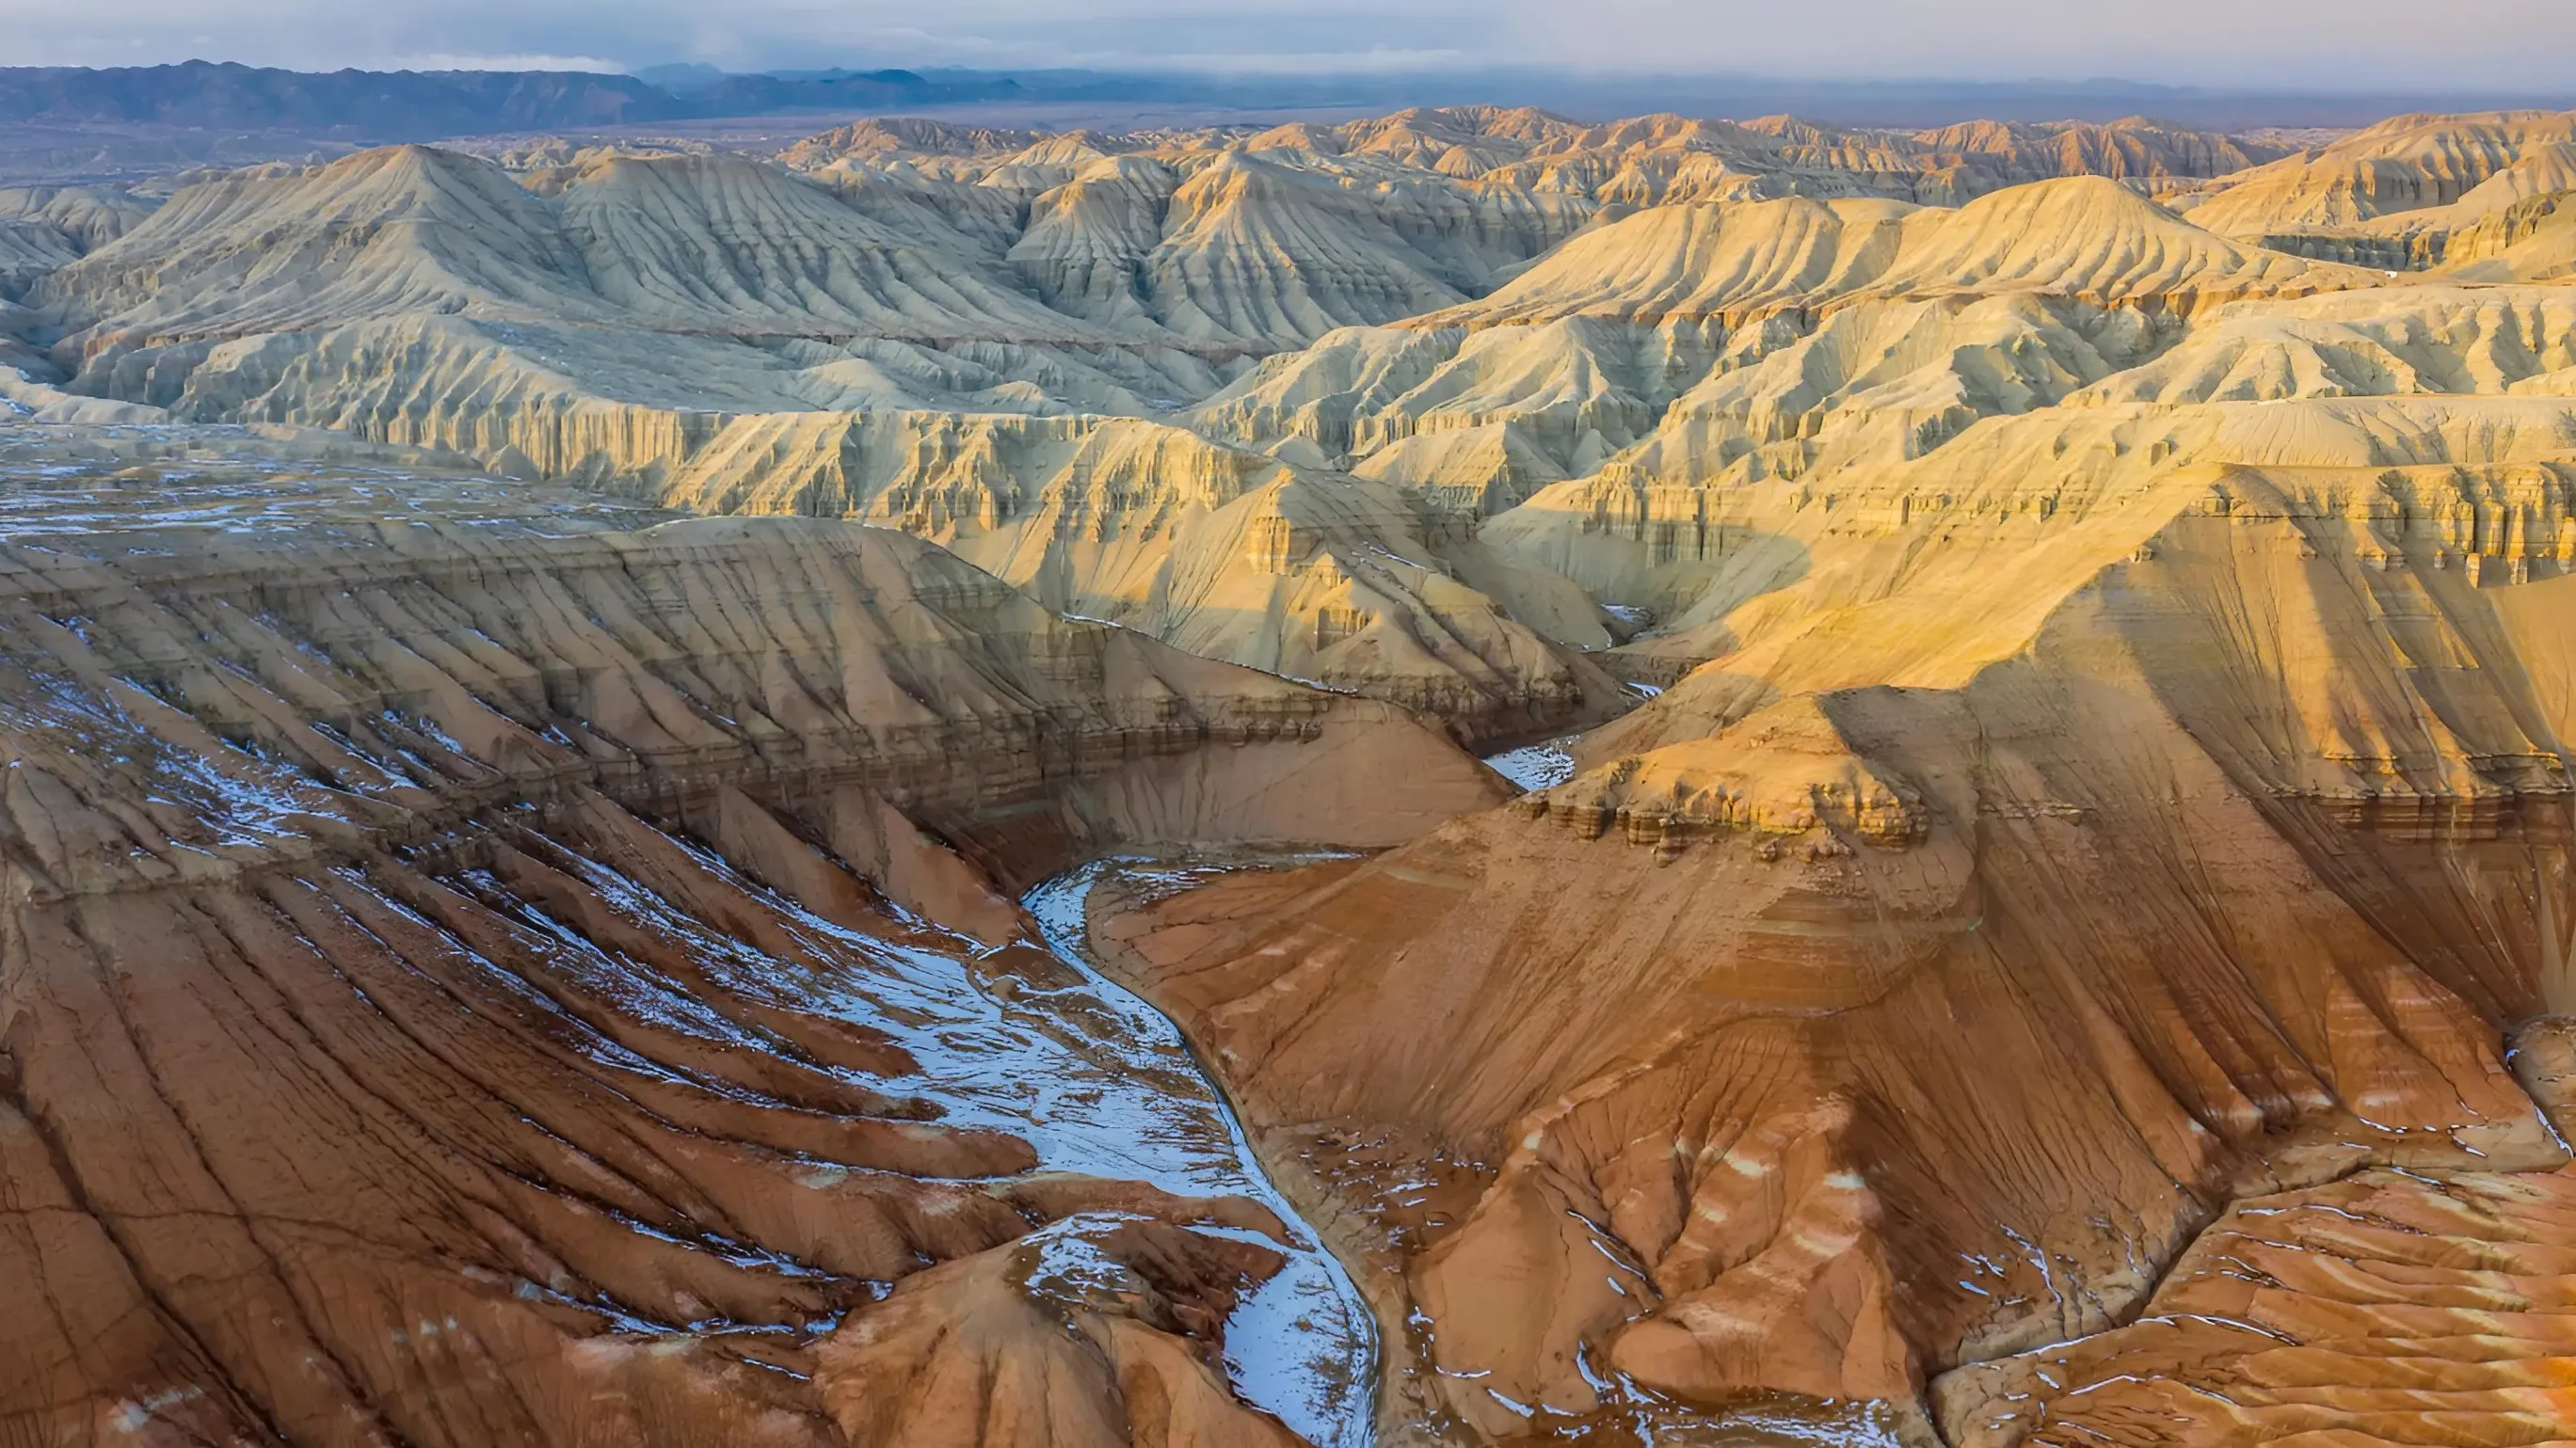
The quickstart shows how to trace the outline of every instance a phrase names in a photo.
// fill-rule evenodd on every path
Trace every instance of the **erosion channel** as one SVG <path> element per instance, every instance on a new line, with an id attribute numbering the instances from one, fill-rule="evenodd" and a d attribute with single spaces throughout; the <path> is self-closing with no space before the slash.
<path id="1" fill-rule="evenodd" d="M 1276 1212 L 1289 1234 L 1284 1245 L 1251 1233 L 1245 1239 L 1287 1248 L 1287 1264 L 1238 1305 L 1225 1327 L 1228 1373 L 1240 1396 L 1278 1417 L 1320 1447 L 1364 1448 L 1373 1441 L 1373 1390 L 1377 1368 L 1376 1329 L 1367 1304 L 1344 1268 L 1265 1173 L 1231 1104 L 1169 1019 L 1104 974 L 1092 961 L 1087 910 L 1094 888 L 1108 878 L 1143 899 L 1206 882 L 1224 868 L 1176 866 L 1139 858 L 1112 858 L 1050 878 L 1022 897 L 1054 955 L 1080 969 L 1084 982 L 1044 996 L 1037 1028 L 1065 1034 L 1070 1052 L 1096 1062 L 1093 1071 L 1067 1070 L 1048 1085 L 1053 1099 L 1041 1117 L 1050 1133 L 1062 1128 L 1092 1139 L 1099 1171 L 1148 1180 L 1175 1193 L 1247 1196 Z"/>

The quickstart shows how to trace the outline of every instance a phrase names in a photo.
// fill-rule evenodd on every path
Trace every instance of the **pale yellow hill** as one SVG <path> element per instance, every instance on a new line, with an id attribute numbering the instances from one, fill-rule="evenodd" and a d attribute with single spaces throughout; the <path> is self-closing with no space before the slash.
<path id="1" fill-rule="evenodd" d="M 917 117 L 869 118 L 808 137 L 783 151 L 780 158 L 800 169 L 817 169 L 841 160 L 933 156 L 969 158 L 1000 158 L 1019 152 L 1040 139 L 1036 132 L 960 125 Z"/>
<path id="2" fill-rule="evenodd" d="M 2317 152 L 2294 155 L 2228 178 L 2192 211 L 2194 221 L 2211 230 L 2239 238 L 2352 226 L 2385 216 L 2454 203 L 2534 153 L 2576 140 L 2576 113 L 2516 112 L 2465 116 L 2410 116 L 2393 118 Z"/>
<path id="3" fill-rule="evenodd" d="M 425 148 L 392 148 L 306 172 L 237 178 L 186 189 L 137 231 L 49 274 L 37 299 L 71 335 L 55 352 L 76 389 L 171 405 L 208 420 L 247 414 L 320 423 L 408 397 L 414 431 L 436 432 L 448 399 L 483 409 L 481 436 L 535 458 L 561 451 L 544 439 L 515 437 L 505 398 L 543 394 L 682 410 L 892 406 L 1031 412 L 1083 406 L 1134 413 L 1204 392 L 1219 381 L 1209 362 L 1168 333 L 1133 319 L 1113 329 L 1049 308 L 934 213 L 889 203 L 870 210 L 770 165 L 737 158 L 604 156 L 584 165 L 554 196 L 531 195 L 491 163 Z"/>
<path id="4" fill-rule="evenodd" d="M 128 192 L 104 187 L 70 187 L 0 188 L 0 218 L 45 225 L 63 234 L 77 252 L 87 252 L 114 240 L 151 213 L 155 204 Z"/>
<path id="5" fill-rule="evenodd" d="M 839 165 L 806 174 L 856 210 L 901 234 L 958 257 L 990 266 L 1000 261 L 1018 240 L 1029 217 L 1027 192 L 930 176 L 906 163 L 882 167 Z"/>
<path id="6" fill-rule="evenodd" d="M 2525 146 L 2517 158 L 2446 204 L 2393 209 L 2348 224 L 2315 224 L 2265 234 L 2264 243 L 2305 255 L 2403 271 L 2431 270 L 2451 274 L 2504 250 L 2524 234 L 2529 219 L 2555 195 L 2576 189 L 2576 142 L 2550 141 Z M 2489 279 L 2538 280 L 2541 267 L 2511 267 Z"/>
<path id="7" fill-rule="evenodd" d="M 2241 305 L 2210 321 L 2160 358 L 2107 380 L 2069 400 L 2173 403 L 2271 401 L 2297 397 L 2529 393 L 2569 395 L 2576 369 L 2576 290 L 2545 287 L 2479 287 L 2431 284 Z"/>
<path id="8" fill-rule="evenodd" d="M 1072 314 L 1112 323 L 1148 316 L 1142 265 L 1160 244 L 1179 178 L 1164 164 L 1144 157 L 1116 156 L 1088 162 L 1070 178 L 1031 201 L 1028 225 L 1007 252 L 1010 265 L 1046 304 Z"/>
<path id="9" fill-rule="evenodd" d="M 1395 700 L 1445 720 L 1467 738 L 1533 734 L 1596 714 L 1611 702 L 1611 682 L 1579 654 L 1614 641 L 1606 615 L 1576 586 L 1481 545 L 1472 531 L 1386 483 L 1312 473 L 1148 422 L 1101 419 L 963 419 L 932 414 L 778 414 L 734 420 L 669 472 L 658 496 L 696 512 L 845 515 L 927 537 L 1068 612 L 1119 622 L 1203 655 Z"/>
<path id="10" fill-rule="evenodd" d="M 581 285 L 579 253 L 558 230 L 550 204 L 526 192 L 494 164 L 426 147 L 403 147 L 367 152 L 310 172 L 221 180 L 183 189 L 141 225 L 48 280 L 42 299 L 87 324 L 86 352 L 117 344 L 292 330 L 403 311 L 608 320 L 608 308 Z"/>
<path id="11" fill-rule="evenodd" d="M 2135 119 L 2106 126 L 1975 124 L 1922 133 L 1847 130 L 1783 117 L 1744 123 L 1660 115 L 1588 127 L 1529 108 L 1421 108 L 1335 125 L 1301 121 L 1249 136 L 1227 131 L 1031 134 L 913 121 L 866 121 L 790 147 L 786 161 L 858 196 L 873 216 L 896 204 L 939 215 L 985 247 L 1005 251 L 1038 294 L 1088 318 L 1145 315 L 1201 343 L 1262 353 L 1300 346 L 1338 326 L 1378 323 L 1487 292 L 1606 209 L 1784 197 L 1874 197 L 1950 204 L 2018 183 L 2072 175 L 2115 176 L 2142 185 L 2218 175 L 2276 154 L 2260 145 Z M 1024 221 L 995 209 L 1016 201 Z"/>
<path id="12" fill-rule="evenodd" d="M 1801 199 L 1657 207 L 1586 232 L 1479 303 L 1438 319 L 1479 325 L 1591 314 L 1651 324 L 1668 317 L 1703 317 L 1742 314 L 1812 296 L 1832 296 L 1855 290 L 1886 270 L 1903 244 L 1908 206 L 1885 200 L 1821 202 Z"/>
<path id="13" fill-rule="evenodd" d="M 2526 147 L 2519 159 L 2491 175 L 2452 204 L 2460 215 L 2481 216 L 2503 210 L 2518 202 L 2553 193 L 2576 190 L 2576 138 Z"/>
<path id="14" fill-rule="evenodd" d="M 1305 352 L 1270 360 L 1189 414 L 1194 427 L 1257 447 L 1305 437 L 1338 463 L 1454 496 L 1488 513 L 1550 483 L 1599 475 L 1666 485 L 1702 483 L 1735 466 L 1799 472 L 1927 452 L 1984 417 L 2042 409 L 2145 363 L 2247 304 L 2384 283 L 2378 274 L 2238 244 L 2201 230 L 2112 181 L 2080 177 L 1996 192 L 1955 210 L 1912 208 L 1896 202 L 1785 200 L 1657 207 L 1582 233 L 1484 300 L 1407 321 L 1401 329 L 1336 332 Z"/>
<path id="15" fill-rule="evenodd" d="M 590 168 L 562 197 L 561 227 L 575 239 L 588 285 L 624 318 L 663 322 L 672 331 L 862 336 L 935 343 L 986 340 L 1028 344 L 1099 343 L 1101 335 L 988 280 L 953 254 L 863 216 L 821 188 L 769 166 L 730 158 L 614 159 Z"/>
<path id="16" fill-rule="evenodd" d="M 2221 175 L 2277 157 L 2279 147 L 2132 118 L 2108 124 L 2066 122 L 2041 125 L 1974 122 L 1921 131 L 1851 129 L 1781 115 L 1731 123 L 1664 114 L 1535 136 L 1510 174 L 1518 181 L 1577 187 L 1604 201 L 1635 205 L 1786 196 L 1880 196 L 1931 204 L 1955 204 L 2003 187 L 2069 175 L 2101 175 L 2148 184 Z"/>
<path id="17" fill-rule="evenodd" d="M 1149 306 L 1184 336 L 1235 341 L 1249 350 L 1300 345 L 1342 323 L 1390 321 L 1450 304 L 1463 295 L 1407 244 L 1393 211 L 1415 201 L 1413 197 L 1353 195 L 1331 173 L 1317 174 L 1267 159 L 1263 153 L 1228 153 L 1195 173 L 1172 194 L 1164 239 L 1140 264 Z"/>
<path id="18" fill-rule="evenodd" d="M 1494 511 L 1518 501 L 1537 476 L 1583 474 L 1648 433 L 1674 395 L 1714 361 L 1716 327 L 1676 320 L 1640 337 L 1624 322 L 1581 316 L 1526 327 L 1349 329 L 1335 332 L 1302 353 L 1273 359 L 1189 415 L 1193 427 L 1267 448 L 1289 437 L 1310 441 L 1329 459 L 1357 459 L 1360 470 L 1418 485 L 1472 488 L 1478 511 Z M 1453 471 L 1452 463 L 1481 467 L 1476 457 L 1502 466 L 1502 471 L 1470 478 Z"/>
<path id="19" fill-rule="evenodd" d="M 415 147 L 366 152 L 307 174 L 206 184 L 183 191 L 139 228 L 49 279 L 44 299 L 69 315 L 90 318 L 82 349 L 295 331 L 410 312 L 683 332 L 863 336 L 922 341 L 1106 342 L 1104 335 L 986 280 L 968 260 L 905 236 L 837 201 L 830 192 L 756 161 L 714 157 L 606 158 L 586 168 L 555 198 L 531 196 L 496 166 L 453 153 Z"/>
<path id="20" fill-rule="evenodd" d="M 1995 192 L 1956 210 L 1914 210 L 1886 203 L 1819 203 L 1800 200 L 1653 209 L 1585 234 L 1483 301 L 1430 320 L 1484 325 L 1566 315 L 1601 315 L 1649 321 L 1675 316 L 1745 316 L 1790 305 L 1819 310 L 1863 296 L 1934 294 L 1949 291 L 2031 291 L 2113 306 L 2153 297 L 2165 308 L 2184 312 L 2241 296 L 2295 295 L 2367 283 L 2366 273 L 2244 246 L 2211 233 L 2108 180 L 2078 177 Z"/>

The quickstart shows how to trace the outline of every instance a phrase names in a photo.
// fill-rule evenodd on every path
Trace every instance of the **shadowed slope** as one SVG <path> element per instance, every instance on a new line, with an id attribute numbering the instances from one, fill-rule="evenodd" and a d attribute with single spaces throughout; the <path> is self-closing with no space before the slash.
<path id="1" fill-rule="evenodd" d="M 51 493 L 15 492 L 0 609 L 0 859 L 11 907 L 0 945 L 0 1271 L 29 1308 L 1 1328 L 0 1432 L 35 1441 L 577 1442 L 1204 1445 L 1298 1441 L 1238 1396 L 1220 1356 L 1228 1317 L 1282 1267 L 1290 1234 L 1217 1171 L 1233 1151 L 1211 1097 L 1174 1063 L 1137 1056 L 1107 1008 L 998 891 L 1112 843 L 1255 838 L 1384 844 L 1500 793 L 1482 769 L 1392 710 L 1183 656 L 1128 632 L 1066 622 L 925 543 L 835 522 L 651 522 L 528 488 L 296 462 L 232 441 L 150 440 L 191 477 L 101 484 L 121 445 L 56 463 Z M 967 1336 L 912 1341 L 923 1313 Z"/>

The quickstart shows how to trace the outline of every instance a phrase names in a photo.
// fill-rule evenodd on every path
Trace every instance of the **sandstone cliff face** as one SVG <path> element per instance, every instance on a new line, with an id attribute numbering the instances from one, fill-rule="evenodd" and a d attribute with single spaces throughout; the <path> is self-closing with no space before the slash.
<path id="1" fill-rule="evenodd" d="M 412 472 L 387 455 L 326 462 L 241 437 L 15 430 L 0 632 L 0 862 L 10 910 L 0 953 L 0 1270 L 22 1307 L 0 1331 L 0 1426 L 25 1441 L 594 1442 L 1226 1444 L 1299 1440 L 1241 1397 L 1219 1352 L 1228 1317 L 1299 1249 L 1266 1207 L 1198 1186 L 1226 1143 L 1212 1099 L 1132 1075 L 1110 1011 L 1044 946 L 1006 892 L 1080 854 L 1124 844 L 1231 838 L 1386 844 L 1500 792 L 1490 776 L 1410 718 L 1058 618 L 931 545 L 837 521 L 671 521 L 540 490 Z"/>
<path id="2" fill-rule="evenodd" d="M 2498 212 L 2486 213 L 2447 237 L 2443 274 L 2465 281 L 2560 281 L 2576 272 L 2576 208 L 2570 205 L 2573 187 L 2520 200 Z"/>

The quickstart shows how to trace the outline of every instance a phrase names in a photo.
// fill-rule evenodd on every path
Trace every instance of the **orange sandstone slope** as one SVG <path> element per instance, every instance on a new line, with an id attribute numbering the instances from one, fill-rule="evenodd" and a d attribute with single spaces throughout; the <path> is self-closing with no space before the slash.
<path id="1" fill-rule="evenodd" d="M 1004 889 L 1102 847 L 1220 836 L 1383 844 L 1501 795 L 1491 776 L 1409 716 L 1183 655 L 1127 631 L 1061 621 L 989 576 L 905 536 L 818 520 L 676 522 L 537 489 L 276 456 L 238 438 L 198 446 L 163 429 L 35 470 L 20 433 L 0 572 L 0 1134 L 0 1443 L 416 1443 L 1290 1445 L 1304 1440 L 1238 1395 L 1220 1355 L 1228 1316 L 1298 1250 L 1275 1214 L 1191 1165 L 1229 1148 L 1212 1096 L 1147 1085 L 1086 979 L 1047 951 Z"/>
<path id="2" fill-rule="evenodd" d="M 1897 1432 L 1927 1433 L 1922 1394 L 1933 1375 L 2127 1322 L 2197 1232 L 2238 1197 L 2301 1188 L 2374 1163 L 2416 1170 L 2544 1170 L 2567 1155 L 2504 1066 L 2502 1032 L 2543 1011 L 2576 1011 L 2563 940 L 2572 908 L 2565 742 L 2576 722 L 2567 464 L 2197 465 L 2145 444 L 2153 417 L 1990 421 L 1933 492 L 1905 468 L 1852 483 L 1835 510 L 1781 506 L 1776 548 L 1750 551 L 1719 654 L 1648 707 L 1581 741 L 1576 778 L 1357 866 L 1205 891 L 1103 920 L 1127 972 L 1184 1018 L 1279 1161 L 1299 1158 L 1408 1340 L 1389 1349 L 1390 1411 L 1469 1442 L 1634 1423 L 1774 1391 L 1889 1404 Z M 2540 447 L 2564 425 L 2498 404 L 2444 421 L 2365 404 L 2339 425 L 2476 436 L 2492 457 Z M 2138 445 L 2134 487 L 2067 487 L 2081 461 Z M 2012 454 L 2018 432 L 2041 443 L 2025 467 L 1979 472 L 1970 453 Z M 1964 1423 L 1986 1409 L 1964 1388 L 1946 1414 Z"/>

